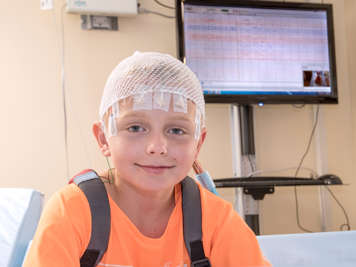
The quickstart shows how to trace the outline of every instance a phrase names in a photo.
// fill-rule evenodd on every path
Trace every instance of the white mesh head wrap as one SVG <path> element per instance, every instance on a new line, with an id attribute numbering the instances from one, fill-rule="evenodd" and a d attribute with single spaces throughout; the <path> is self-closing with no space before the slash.
<path id="1" fill-rule="evenodd" d="M 205 104 L 201 86 L 199 81 L 195 75 L 185 64 L 169 55 L 153 52 L 135 52 L 133 55 L 125 59 L 117 65 L 110 75 L 105 86 L 101 102 L 99 114 L 102 121 L 106 112 L 111 108 L 112 111 L 108 120 L 108 128 L 106 132 L 109 136 L 116 135 L 116 127 L 115 118 L 119 117 L 119 108 L 118 101 L 129 97 L 133 97 L 133 109 L 149 109 L 147 110 L 158 109 L 168 111 L 172 99 L 173 107 L 173 111 L 178 112 L 187 112 L 187 99 L 195 103 L 196 109 L 195 121 L 196 125 L 195 138 L 200 137 L 200 129 L 205 120 Z"/>

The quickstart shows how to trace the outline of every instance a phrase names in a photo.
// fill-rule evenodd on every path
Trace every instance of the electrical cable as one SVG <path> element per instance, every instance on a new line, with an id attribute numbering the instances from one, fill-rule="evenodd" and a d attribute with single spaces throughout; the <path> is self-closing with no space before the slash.
<path id="1" fill-rule="evenodd" d="M 321 106 L 317 105 L 317 109 L 316 112 L 314 125 L 312 129 L 306 150 L 303 155 L 297 168 L 294 176 L 297 177 L 297 176 L 305 158 L 308 153 L 310 149 L 310 148 L 313 138 L 316 129 L 317 123 L 318 125 L 319 113 L 320 107 Z"/>
<path id="2" fill-rule="evenodd" d="M 289 167 L 280 169 L 268 170 L 257 170 L 252 172 L 247 175 L 247 177 L 252 177 L 256 175 L 256 174 L 267 173 L 275 173 L 282 172 L 286 171 L 293 170 L 297 169 L 297 166 L 293 167 Z M 310 168 L 306 167 L 301 167 L 300 170 L 305 170 L 309 171 L 313 178 L 317 177 L 318 175 L 316 171 Z"/>
<path id="3" fill-rule="evenodd" d="M 318 174 L 313 169 L 301 166 L 306 156 L 309 151 L 313 136 L 315 132 L 319 117 L 319 104 L 317 110 L 315 117 L 315 121 L 313 127 L 305 153 L 304 153 L 298 166 L 296 167 L 292 167 L 274 170 L 260 170 L 254 171 L 247 175 L 248 177 L 252 177 L 257 174 L 263 173 L 274 172 L 280 172 L 287 171 L 292 169 L 296 169 L 294 177 L 295 176 L 296 178 L 300 170 L 307 170 L 311 173 L 313 178 L 318 177 Z M 341 208 L 346 220 L 346 223 L 340 225 L 340 230 L 343 231 L 346 227 L 346 230 L 351 230 L 349 218 L 347 213 L 345 209 L 335 195 L 328 186 L 325 186 L 330 194 L 334 199 L 340 208 Z M 311 230 L 307 229 L 300 224 L 299 215 L 299 204 L 296 185 L 294 190 L 296 205 L 296 210 L 297 224 L 300 229 L 306 232 L 312 232 Z M 250 162 L 251 168 L 253 168 L 251 159 L 249 154 L 248 158 Z"/>
<path id="4" fill-rule="evenodd" d="M 305 232 L 311 233 L 314 232 L 302 226 L 300 222 L 299 215 L 299 204 L 297 192 L 297 188 L 298 187 L 294 186 L 294 191 L 296 207 L 296 214 L 297 224 L 298 228 Z"/>
<path id="5" fill-rule="evenodd" d="M 67 89 L 66 79 L 65 64 L 65 41 L 64 18 L 64 10 L 66 6 L 65 2 L 60 9 L 60 24 L 58 28 L 55 12 L 55 8 L 53 8 L 53 17 L 56 30 L 58 38 L 57 37 L 58 46 L 60 51 L 61 67 L 61 80 L 62 102 L 63 109 L 64 127 L 64 139 L 65 151 L 66 173 L 66 178 L 70 177 L 69 155 L 68 132 L 68 113 L 67 106 L 74 106 L 70 102 L 70 98 L 67 98 L 67 93 L 66 95 Z M 79 131 L 83 145 L 85 150 L 85 154 L 91 167 L 92 165 L 92 161 L 89 154 L 87 146 L 84 141 L 85 139 L 81 128 L 75 113 L 73 113 L 73 118 L 75 121 L 75 125 L 79 126 Z M 60 33 L 58 29 L 60 27 Z"/>
<path id="6" fill-rule="evenodd" d="M 254 165 L 254 161 L 251 154 L 248 154 L 247 157 L 250 165 L 251 171 L 252 172 L 254 172 L 256 168 L 255 163 Z"/>
<path id="7" fill-rule="evenodd" d="M 324 187 L 328 190 L 328 191 L 330 194 L 334 199 L 338 205 L 342 210 L 344 214 L 346 221 L 347 222 L 341 225 L 340 226 L 340 230 L 343 231 L 343 227 L 347 226 L 346 227 L 347 232 L 348 231 L 352 230 L 351 229 L 349 218 L 347 213 L 345 209 L 341 203 L 336 197 L 329 187 L 327 186 Z"/>
<path id="8" fill-rule="evenodd" d="M 319 113 L 320 107 L 321 106 L 317 105 L 317 110 L 315 116 L 315 120 L 309 139 L 307 147 L 303 155 L 297 168 L 294 176 L 297 177 L 297 176 L 305 158 L 309 151 L 318 122 L 319 117 Z M 312 230 L 307 229 L 301 225 L 299 215 L 299 204 L 297 192 L 297 188 L 298 187 L 294 186 L 294 191 L 296 207 L 296 212 L 297 226 L 302 230 L 310 233 L 314 231 L 310 231 Z"/>
<path id="9" fill-rule="evenodd" d="M 319 118 L 319 111 L 320 107 L 318 104 L 317 108 L 314 125 L 310 136 L 306 151 L 305 151 L 297 168 L 294 176 L 297 177 L 298 174 L 300 170 L 305 168 L 301 167 L 304 160 L 306 156 L 309 151 L 312 141 L 316 128 Z M 340 225 L 340 230 L 343 230 L 345 226 L 347 231 L 351 229 L 348 215 L 346 211 L 340 202 L 328 186 L 325 186 L 328 191 L 330 194 L 334 199 L 338 205 L 342 210 L 346 220 L 346 223 Z M 296 206 L 296 212 L 297 224 L 300 229 L 306 232 L 312 232 L 311 230 L 307 229 L 301 225 L 299 217 L 299 204 L 297 192 L 297 188 L 295 185 L 294 190 Z M 316 174 L 315 171 L 314 174 Z"/>
<path id="10" fill-rule="evenodd" d="M 303 109 L 304 108 L 306 104 L 298 104 L 300 105 L 296 104 L 292 104 L 293 107 L 299 109 Z"/>
<path id="11" fill-rule="evenodd" d="M 56 21 L 55 8 L 53 8 L 53 16 L 56 32 L 57 30 L 57 36 L 60 36 L 60 38 L 57 38 L 58 46 L 60 51 L 61 65 L 61 72 L 60 81 L 61 85 L 62 101 L 64 125 L 64 143 L 65 155 L 66 173 L 66 177 L 69 178 L 69 153 L 68 147 L 67 114 L 66 105 L 65 82 L 65 60 L 64 37 L 64 30 L 63 15 L 63 11 L 66 5 L 66 3 L 65 2 L 60 9 L 60 32 L 58 32 L 57 22 Z"/>
<path id="12" fill-rule="evenodd" d="M 172 16 L 166 15 L 165 14 L 154 11 L 149 10 L 142 7 L 138 6 L 138 12 L 142 14 L 152 14 L 167 18 L 172 19 L 176 18 L 174 17 L 176 16 Z"/>
<path id="13" fill-rule="evenodd" d="M 74 124 L 78 130 L 80 137 L 80 141 L 81 139 L 84 149 L 84 153 L 89 164 L 89 166 L 93 166 L 93 161 L 90 155 L 87 144 L 86 144 L 82 128 L 77 116 L 76 112 L 71 111 L 73 112 L 71 114 L 74 121 Z M 65 99 L 65 107 L 76 107 L 77 105 L 71 103 L 71 98 L 67 96 Z M 67 127 L 66 134 L 68 137 L 68 122 L 67 120 L 68 116 L 68 112 L 66 109 L 66 123 Z M 69 152 L 67 152 L 68 170 L 68 174 L 69 172 Z M 68 92 L 68 85 L 67 87 L 66 82 L 64 79 L 65 91 Z M 62 16 L 63 16 L 64 13 L 64 9 L 67 5 L 65 3 L 62 8 Z M 63 46 L 63 50 L 64 48 L 64 39 L 65 41 L 64 35 L 64 31 L 63 32 L 63 42 L 62 40 Z M 63 72 L 65 73 L 65 69 L 64 60 L 63 58 Z M 62 18 L 63 30 L 64 28 L 64 21 L 63 17 Z M 67 147 L 67 151 L 69 151 L 69 147 Z M 63 57 L 64 57 L 64 51 L 63 53 Z M 65 75 L 64 78 L 65 80 Z M 71 176 L 66 176 L 69 177 Z"/>
<path id="14" fill-rule="evenodd" d="M 103 179 L 103 182 L 111 184 L 115 183 L 114 182 L 114 174 L 112 173 L 112 169 L 108 157 L 104 157 L 106 158 L 106 160 L 108 167 L 108 172 L 107 176 L 109 177 L 103 176 L 101 176 L 99 177 Z"/>
<path id="15" fill-rule="evenodd" d="M 157 0 L 154 0 L 154 2 L 155 2 L 159 5 L 166 8 L 170 9 L 174 9 L 176 8 L 165 4 L 164 4 Z"/>
<path id="16" fill-rule="evenodd" d="M 68 127 L 66 103 L 66 98 L 65 77 L 65 42 L 64 35 L 64 19 L 63 15 L 65 6 L 66 8 L 66 4 L 67 3 L 63 4 L 60 11 L 61 25 L 61 79 L 62 101 L 63 108 L 64 124 L 64 136 L 65 150 L 66 172 L 66 178 L 70 177 L 69 170 L 69 158 L 68 137 Z"/>

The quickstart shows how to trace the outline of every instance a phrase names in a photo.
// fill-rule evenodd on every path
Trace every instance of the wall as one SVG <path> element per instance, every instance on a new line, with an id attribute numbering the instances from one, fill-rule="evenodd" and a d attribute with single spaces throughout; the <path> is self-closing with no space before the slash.
<path id="1" fill-rule="evenodd" d="M 91 125 L 98 117 L 98 106 L 106 77 L 118 62 L 135 51 L 158 51 L 176 55 L 175 22 L 155 15 L 142 14 L 132 18 L 119 18 L 119 32 L 80 30 L 80 16 L 61 12 L 64 1 L 56 1 L 54 11 L 44 11 L 39 9 L 39 1 L 28 1 L 20 0 L 3 4 L 0 9 L 1 57 L 0 71 L 2 80 L 2 96 L 3 102 L 0 106 L 0 120 L 2 124 L 0 133 L 1 161 L 1 187 L 33 187 L 43 192 L 48 196 L 67 183 L 64 137 L 64 125 L 61 82 L 61 29 L 64 28 L 64 49 L 65 83 L 68 118 L 68 132 L 69 176 L 89 167 L 99 170 L 106 168 L 106 161 L 101 157 L 91 133 Z M 353 184 L 355 172 L 353 165 L 355 157 L 355 111 L 351 104 L 356 100 L 351 90 L 356 82 L 356 55 L 353 49 L 355 42 L 355 20 L 356 6 L 353 0 L 323 1 L 334 4 L 334 12 L 338 83 L 340 98 L 340 105 L 321 107 L 321 128 L 325 136 L 322 141 L 328 172 L 337 174 L 349 185 L 332 188 L 348 212 L 354 229 L 356 214 L 352 204 L 356 189 Z M 267 170 L 279 169 L 297 165 L 305 149 L 313 124 L 313 112 L 310 106 L 300 109 L 288 105 L 255 107 L 255 118 L 257 162 L 258 169 Z M 227 105 L 208 104 L 207 109 L 208 138 L 199 159 L 215 178 L 232 176 L 232 159 L 229 109 Z M 275 194 L 266 197 L 260 204 L 262 234 L 300 232 L 295 222 L 295 204 L 293 188 L 277 188 Z M 305 227 L 316 231 L 320 230 L 319 187 L 298 189 L 301 222 Z M 328 219 L 327 230 L 335 230 L 345 221 L 342 212 L 332 199 L 327 199 Z M 316 151 L 314 143 L 303 165 L 316 169 Z M 168 14 L 172 12 L 158 6 L 151 0 L 141 0 L 143 7 Z M 223 197 L 232 202 L 234 198 L 234 189 L 219 190 Z M 277 174 L 293 175 L 291 171 Z"/>

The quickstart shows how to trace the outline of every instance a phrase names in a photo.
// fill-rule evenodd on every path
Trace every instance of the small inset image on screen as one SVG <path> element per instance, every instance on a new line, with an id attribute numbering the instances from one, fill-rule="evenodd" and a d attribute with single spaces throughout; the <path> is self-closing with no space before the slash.
<path id="1" fill-rule="evenodd" d="M 303 79 L 304 87 L 328 87 L 330 86 L 330 82 L 329 71 L 316 71 L 306 70 L 308 71 L 303 71 Z"/>

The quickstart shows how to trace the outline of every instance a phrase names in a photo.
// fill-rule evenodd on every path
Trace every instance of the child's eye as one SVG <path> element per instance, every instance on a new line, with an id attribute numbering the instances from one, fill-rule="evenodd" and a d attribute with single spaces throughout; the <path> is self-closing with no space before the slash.
<path id="1" fill-rule="evenodd" d="M 185 131 L 183 129 L 179 128 L 172 128 L 168 130 L 168 133 L 176 135 L 181 135 L 185 134 Z"/>
<path id="2" fill-rule="evenodd" d="M 126 129 L 130 132 L 142 132 L 146 130 L 142 127 L 138 125 L 133 125 L 131 126 Z"/>

